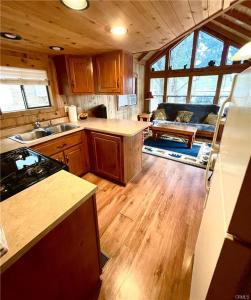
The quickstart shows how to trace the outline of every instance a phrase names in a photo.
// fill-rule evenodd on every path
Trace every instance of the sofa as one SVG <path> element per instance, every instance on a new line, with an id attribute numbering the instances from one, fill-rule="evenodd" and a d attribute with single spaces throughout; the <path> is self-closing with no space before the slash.
<path id="1" fill-rule="evenodd" d="M 168 116 L 168 120 L 158 120 L 158 123 L 182 125 L 187 124 L 187 125 L 196 127 L 197 131 L 196 135 L 209 138 L 213 137 L 215 129 L 215 125 L 205 124 L 203 122 L 209 113 L 213 113 L 217 115 L 219 111 L 220 106 L 213 104 L 194 104 L 164 103 L 160 103 L 157 109 L 164 109 L 167 116 Z M 175 121 L 178 111 L 189 111 L 193 112 L 192 120 L 188 123 L 179 122 Z M 154 111 L 153 116 L 152 121 L 154 118 Z"/>

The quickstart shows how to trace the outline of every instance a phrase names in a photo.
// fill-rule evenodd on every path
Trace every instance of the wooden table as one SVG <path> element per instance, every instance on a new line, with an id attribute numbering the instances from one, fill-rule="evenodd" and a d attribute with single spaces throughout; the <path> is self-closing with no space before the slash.
<path id="1" fill-rule="evenodd" d="M 160 136 L 164 134 L 173 136 L 178 137 L 184 138 L 188 140 L 187 144 L 189 148 L 193 148 L 192 147 L 195 137 L 195 135 L 197 131 L 197 128 L 190 126 L 183 125 L 163 124 L 159 124 L 157 125 L 153 125 L 149 128 L 152 130 L 152 135 L 154 140 L 156 141 Z"/>

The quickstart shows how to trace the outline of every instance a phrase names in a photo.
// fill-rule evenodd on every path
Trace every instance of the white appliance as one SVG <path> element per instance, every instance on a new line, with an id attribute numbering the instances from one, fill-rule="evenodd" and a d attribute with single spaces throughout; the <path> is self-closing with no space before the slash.
<path id="1" fill-rule="evenodd" d="M 195 249 L 192 279 L 190 296 L 190 300 L 221 299 L 234 299 L 228 297 L 240 289 L 241 284 L 245 285 L 243 274 L 245 266 L 251 263 L 251 250 L 250 246 L 251 226 L 251 222 L 250 191 L 249 198 L 245 199 L 243 191 L 251 186 L 251 182 L 247 185 L 247 167 L 250 175 L 250 167 L 249 163 L 251 152 L 251 67 L 240 74 L 236 76 L 230 98 L 231 102 L 229 107 L 225 126 L 220 146 L 215 145 L 215 138 L 213 146 L 214 151 L 217 155 L 214 171 L 207 197 L 205 201 L 204 212 Z M 235 295 L 236 299 L 251 299 L 251 295 L 244 295 L 245 287 L 240 295 Z M 245 280 L 251 280 L 251 270 L 249 270 L 249 278 Z M 240 210 L 240 205 L 249 209 Z M 249 231 L 246 230 L 249 225 Z"/>

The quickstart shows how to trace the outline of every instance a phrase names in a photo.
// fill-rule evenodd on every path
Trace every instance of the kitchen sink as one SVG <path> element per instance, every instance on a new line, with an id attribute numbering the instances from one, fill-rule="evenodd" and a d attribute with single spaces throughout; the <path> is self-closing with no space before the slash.
<path id="1" fill-rule="evenodd" d="M 55 125 L 45 128 L 46 131 L 51 133 L 52 134 L 59 133 L 71 130 L 80 127 L 76 125 L 68 124 L 62 123 L 64 124 L 59 124 Z"/>
<path id="2" fill-rule="evenodd" d="M 58 133 L 60 133 L 74 129 L 79 127 L 80 126 L 70 124 L 62 123 L 64 124 L 59 124 L 48 127 L 35 129 L 31 131 L 19 134 L 9 137 L 11 139 L 21 143 L 27 143 L 50 135 L 54 135 Z"/>

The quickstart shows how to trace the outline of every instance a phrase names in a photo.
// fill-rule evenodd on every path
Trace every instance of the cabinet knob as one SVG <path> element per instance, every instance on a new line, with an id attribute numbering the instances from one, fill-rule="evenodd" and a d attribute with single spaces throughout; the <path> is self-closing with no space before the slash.
<path id="1" fill-rule="evenodd" d="M 65 148 L 64 147 L 68 144 L 64 143 L 63 144 L 56 147 L 59 149 Z"/>
<path id="2" fill-rule="evenodd" d="M 66 154 L 65 158 L 66 160 L 66 164 L 68 164 L 69 160 L 69 158 Z"/>

